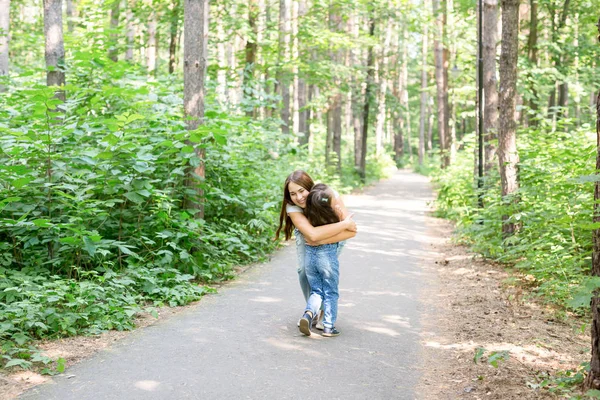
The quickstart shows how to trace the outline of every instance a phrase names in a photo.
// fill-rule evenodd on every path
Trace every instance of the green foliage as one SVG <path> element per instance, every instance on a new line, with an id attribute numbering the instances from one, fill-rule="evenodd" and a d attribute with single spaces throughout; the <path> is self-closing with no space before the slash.
<path id="1" fill-rule="evenodd" d="M 460 238 L 477 252 L 489 258 L 512 265 L 520 272 L 534 277 L 526 283 L 534 285 L 533 290 L 553 302 L 574 309 L 582 309 L 588 306 L 591 292 L 599 284 L 588 277 L 591 249 L 593 185 L 588 177 L 593 174 L 594 148 L 589 125 L 567 131 L 550 133 L 548 127 L 521 131 L 519 145 L 520 162 L 519 167 L 520 188 L 518 194 L 519 203 L 516 207 L 500 197 L 499 178 L 496 171 L 487 176 L 483 196 L 484 208 L 478 208 L 476 184 L 473 177 L 472 145 L 467 137 L 465 141 L 466 151 L 462 152 L 454 165 L 444 171 L 435 172 L 434 179 L 438 188 L 437 214 L 456 221 Z M 501 223 L 503 215 L 510 215 L 511 220 L 520 224 L 520 230 L 518 234 L 508 238 L 502 238 Z"/>
<path id="2" fill-rule="evenodd" d="M 578 399 L 589 399 L 598 398 L 599 391 L 593 390 L 588 391 L 582 396 L 577 394 L 585 378 L 586 370 L 589 370 L 589 363 L 583 363 L 577 368 L 572 370 L 558 371 L 556 375 L 552 376 L 547 373 L 543 372 L 538 373 L 537 378 L 535 382 L 527 382 L 527 386 L 532 389 L 542 389 L 548 392 L 563 398 L 568 398 L 573 400 Z"/>
<path id="3" fill-rule="evenodd" d="M 510 351 L 492 351 L 486 356 L 487 363 L 497 369 L 501 362 L 507 361 L 510 357 Z M 475 352 L 473 361 L 477 364 L 484 356 L 487 351 L 486 348 L 478 347 Z"/>

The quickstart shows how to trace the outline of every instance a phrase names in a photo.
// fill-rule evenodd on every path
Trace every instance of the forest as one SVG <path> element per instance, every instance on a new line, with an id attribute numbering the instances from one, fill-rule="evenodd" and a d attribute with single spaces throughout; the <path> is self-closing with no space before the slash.
<path id="1" fill-rule="evenodd" d="M 38 368 L 52 374 L 65 366 L 39 353 L 35 345 L 37 340 L 132 329 L 136 313 L 156 313 L 156 307 L 185 305 L 212 290 L 210 284 L 233 278 L 234 266 L 265 261 L 279 244 L 274 238 L 281 204 L 282 182 L 293 169 L 303 169 L 345 193 L 387 177 L 397 168 L 410 168 L 431 178 L 436 187 L 435 215 L 455 222 L 457 240 L 485 258 L 501 263 L 513 272 L 513 281 L 563 312 L 591 319 L 592 336 L 600 332 L 597 307 L 590 312 L 590 300 L 600 285 L 600 228 L 596 122 L 600 83 L 599 0 L 422 0 L 327 1 L 291 0 L 83 0 L 0 0 L 0 337 L 3 368 Z M 585 385 L 600 390 L 600 359 L 594 347 Z"/>

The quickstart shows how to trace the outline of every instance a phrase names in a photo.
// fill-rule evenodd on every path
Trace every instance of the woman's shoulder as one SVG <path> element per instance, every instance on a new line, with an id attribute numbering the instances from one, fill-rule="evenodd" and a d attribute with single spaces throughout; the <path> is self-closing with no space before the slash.
<path id="1" fill-rule="evenodd" d="M 289 215 L 289 213 L 298 212 L 303 213 L 303 209 L 300 207 L 295 205 L 287 204 L 286 205 L 286 211 Z"/>

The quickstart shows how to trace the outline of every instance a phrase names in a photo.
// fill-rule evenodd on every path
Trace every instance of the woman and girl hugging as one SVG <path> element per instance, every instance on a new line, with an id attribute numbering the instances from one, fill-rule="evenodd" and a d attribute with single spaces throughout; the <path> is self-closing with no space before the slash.
<path id="1" fill-rule="evenodd" d="M 337 192 L 324 184 L 316 184 L 306 172 L 298 170 L 290 174 L 285 181 L 279 226 L 276 235 L 277 239 L 283 229 L 286 241 L 290 239 L 293 230 L 296 242 L 299 282 L 306 301 L 305 311 L 298 323 L 299 331 L 310 337 L 312 327 L 323 331 L 322 335 L 326 337 L 335 337 L 341 333 L 334 327 L 337 317 L 339 273 L 338 256 L 347 239 L 353 238 L 358 230 L 356 224 L 352 219 L 352 215 L 348 213 L 342 200 Z"/>

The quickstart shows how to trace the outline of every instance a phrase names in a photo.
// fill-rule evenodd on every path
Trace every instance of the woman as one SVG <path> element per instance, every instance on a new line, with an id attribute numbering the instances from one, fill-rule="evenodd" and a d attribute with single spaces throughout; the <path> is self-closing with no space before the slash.
<path id="1" fill-rule="evenodd" d="M 289 240 L 293 230 L 296 240 L 296 244 L 299 282 L 306 301 L 308 301 L 311 291 L 305 270 L 306 243 L 313 246 L 341 242 L 355 236 L 357 229 L 356 224 L 347 213 L 345 206 L 338 193 L 334 191 L 334 201 L 333 206 L 341 215 L 340 222 L 324 225 L 317 227 L 312 226 L 304 214 L 307 196 L 314 185 L 312 178 L 305 171 L 297 170 L 288 176 L 284 184 L 284 193 L 281 210 L 279 227 L 276 233 L 278 239 L 282 229 L 285 235 L 285 240 Z M 339 250 L 344 246 L 340 245 Z"/>

